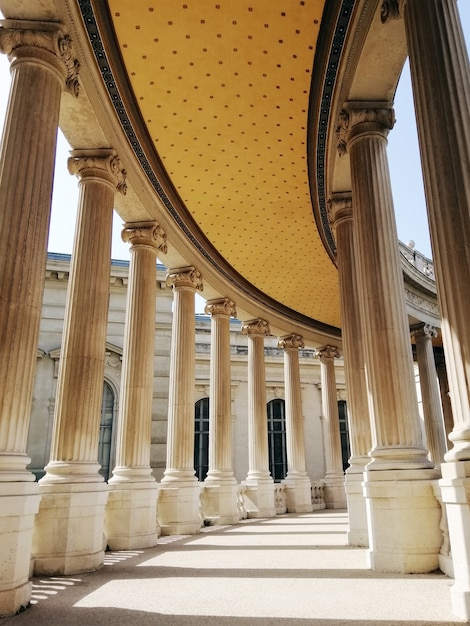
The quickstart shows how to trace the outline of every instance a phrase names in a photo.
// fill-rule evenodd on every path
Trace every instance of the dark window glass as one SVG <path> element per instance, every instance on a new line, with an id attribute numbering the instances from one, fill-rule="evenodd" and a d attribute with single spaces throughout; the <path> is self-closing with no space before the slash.
<path id="1" fill-rule="evenodd" d="M 338 404 L 340 431 L 342 454 L 343 472 L 349 467 L 350 449 L 349 430 L 348 426 L 347 405 L 346 401 L 340 400 Z"/>
<path id="2" fill-rule="evenodd" d="M 203 481 L 206 477 L 208 471 L 209 435 L 209 398 L 204 398 L 196 402 L 195 407 L 195 433 L 194 456 L 194 465 L 196 476 L 199 481 Z"/>
<path id="3" fill-rule="evenodd" d="M 276 399 L 271 401 L 267 405 L 268 433 L 269 461 L 269 470 L 275 482 L 279 482 L 284 479 L 287 473 L 286 433 L 285 408 L 285 401 L 282 399 Z"/>
<path id="4" fill-rule="evenodd" d="M 98 451 L 98 462 L 101 466 L 100 472 L 107 482 L 111 470 L 110 465 L 112 439 L 114 407 L 115 400 L 114 393 L 111 386 L 106 382 L 104 382 L 102 401 L 99 444 Z"/>

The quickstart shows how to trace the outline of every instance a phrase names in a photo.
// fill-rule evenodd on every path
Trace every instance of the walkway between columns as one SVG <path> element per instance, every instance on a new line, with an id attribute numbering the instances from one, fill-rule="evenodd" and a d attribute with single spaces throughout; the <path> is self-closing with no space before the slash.
<path id="1" fill-rule="evenodd" d="M 389 575 L 367 570 L 365 549 L 347 547 L 347 514 L 325 509 L 314 513 L 285 515 L 270 519 L 252 519 L 233 526 L 203 528 L 200 535 L 160 537 L 158 546 L 144 550 L 106 552 L 104 567 L 97 572 L 69 577 L 38 577 L 33 579 L 32 607 L 18 616 L 0 619 L 0 626 L 45 626 L 56 625 L 79 626 L 109 624 L 116 626 L 159 624 L 163 626 L 296 626 L 342 626 L 349 624 L 360 626 L 392 626 L 408 624 L 415 626 L 442 626 L 461 623 L 452 617 L 449 587 L 453 582 L 440 573 L 428 575 Z"/>

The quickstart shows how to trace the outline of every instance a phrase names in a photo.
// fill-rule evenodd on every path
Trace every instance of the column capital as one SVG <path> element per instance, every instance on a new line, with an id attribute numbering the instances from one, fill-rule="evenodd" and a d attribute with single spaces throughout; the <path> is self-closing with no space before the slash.
<path id="1" fill-rule="evenodd" d="M 167 273 L 167 283 L 173 286 L 173 288 L 185 287 L 189 287 L 202 292 L 203 290 L 203 282 L 201 273 L 193 266 L 184 267 L 173 269 L 169 269 Z"/>
<path id="2" fill-rule="evenodd" d="M 241 332 L 249 336 L 270 336 L 270 330 L 269 323 L 265 320 L 259 318 L 257 319 L 250 320 L 243 322 Z"/>
<path id="3" fill-rule="evenodd" d="M 137 223 L 125 223 L 121 235 L 123 242 L 128 243 L 133 247 L 138 246 L 147 246 L 155 249 L 164 254 L 167 254 L 167 235 L 161 226 L 155 222 L 141 222 Z"/>
<path id="4" fill-rule="evenodd" d="M 293 349 L 304 348 L 305 345 L 302 336 L 292 333 L 284 336 L 279 337 L 278 342 L 278 347 L 286 350 Z"/>
<path id="5" fill-rule="evenodd" d="M 407 0 L 383 0 L 381 7 L 381 22 L 384 23 L 392 19 L 399 19 L 403 17 L 403 13 L 405 5 Z"/>
<path id="6" fill-rule="evenodd" d="M 124 196 L 127 192 L 126 170 L 122 166 L 120 159 L 112 150 L 99 150 L 73 150 L 67 164 L 70 174 L 75 175 L 81 180 L 87 177 L 97 177 L 106 180 L 110 183 Z"/>
<path id="7" fill-rule="evenodd" d="M 236 317 L 237 313 L 236 311 L 236 307 L 233 301 L 227 298 L 221 298 L 219 299 L 208 300 L 204 310 L 206 314 L 210 314 L 212 316 L 221 316 Z"/>
<path id="8" fill-rule="evenodd" d="M 349 142 L 358 136 L 365 135 L 379 134 L 386 138 L 395 123 L 395 115 L 394 110 L 389 103 L 369 102 L 348 102 L 340 114 L 339 124 L 336 130 L 338 142 L 337 147 L 339 155 L 342 156 L 347 152 Z"/>
<path id="9" fill-rule="evenodd" d="M 437 328 L 429 323 L 421 323 L 410 326 L 410 330 L 411 336 L 419 338 L 420 337 L 428 337 L 431 339 L 437 337 L 438 333 Z"/>
<path id="10" fill-rule="evenodd" d="M 21 20 L 2 20 L 0 28 L 0 51 L 6 53 L 11 63 L 16 59 L 36 57 L 40 58 L 52 54 L 59 63 L 54 63 L 61 71 L 65 80 L 65 89 L 75 97 L 79 95 L 79 86 L 78 75 L 80 67 L 78 60 L 74 58 L 71 38 L 65 33 L 62 25 L 57 23 Z"/>
<path id="11" fill-rule="evenodd" d="M 338 193 L 332 194 L 330 198 L 327 202 L 328 219 L 333 232 L 335 232 L 338 225 L 339 224 L 345 221 L 352 220 L 353 215 L 352 206 L 352 192 L 347 192 L 345 193 Z"/>
<path id="12" fill-rule="evenodd" d="M 330 359 L 332 360 L 340 357 L 340 353 L 337 347 L 329 345 L 324 346 L 316 349 L 313 355 L 318 358 L 322 361 Z"/>

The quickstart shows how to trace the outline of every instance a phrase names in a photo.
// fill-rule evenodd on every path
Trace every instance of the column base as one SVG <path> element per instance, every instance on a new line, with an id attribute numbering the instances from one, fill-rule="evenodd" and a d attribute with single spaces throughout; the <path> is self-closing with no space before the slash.
<path id="1" fill-rule="evenodd" d="M 370 568 L 375 571 L 401 573 L 428 573 L 438 568 L 442 535 L 440 529 L 441 509 L 433 491 L 433 484 L 439 476 L 439 470 L 397 470 L 365 471 L 363 487 L 367 510 L 370 548 L 369 553 Z"/>
<path id="2" fill-rule="evenodd" d="M 344 482 L 345 482 L 344 475 L 333 475 L 329 476 L 327 475 L 324 479 L 324 498 L 327 509 L 346 509 L 347 504 L 346 499 L 345 487 Z"/>
<path id="3" fill-rule="evenodd" d="M 159 489 L 157 510 L 158 518 L 158 522 L 161 528 L 161 534 L 166 535 L 195 534 L 199 533 L 202 523 L 200 496 L 201 484 L 195 480 L 188 483 L 174 481 L 170 483 L 161 483 Z"/>
<path id="4" fill-rule="evenodd" d="M 234 479 L 230 482 L 220 482 L 206 479 L 203 485 L 201 494 L 202 506 L 204 520 L 217 525 L 236 524 L 239 522 L 238 499 L 238 485 Z"/>
<path id="5" fill-rule="evenodd" d="M 98 570 L 104 563 L 104 520 L 105 508 L 108 495 L 108 486 L 104 483 L 54 483 L 39 485 L 39 490 L 42 497 L 33 537 L 34 573 L 44 575 L 69 575 Z"/>
<path id="6" fill-rule="evenodd" d="M 270 476 L 266 478 L 255 478 L 249 477 L 241 483 L 245 488 L 244 496 L 245 502 L 245 506 L 248 518 L 268 518 L 276 516 L 275 487 L 273 479 Z"/>
<path id="7" fill-rule="evenodd" d="M 363 484 L 363 472 L 359 473 L 350 473 L 346 472 L 345 479 L 345 487 L 349 522 L 348 537 L 348 545 L 359 547 L 369 547 L 368 530 L 366 502 L 363 491 L 362 482 Z"/>
<path id="8" fill-rule="evenodd" d="M 154 482 L 109 482 L 109 491 L 105 515 L 105 532 L 109 548 L 113 550 L 131 550 L 152 547 L 157 544 L 160 529 L 157 523 L 157 507 L 158 485 Z"/>
<path id="9" fill-rule="evenodd" d="M 1 562 L 0 603 L 0 616 L 13 615 L 29 605 L 31 594 L 31 585 L 29 581 L 31 566 L 31 550 L 35 516 L 39 508 L 40 500 L 37 483 L 31 482 L 12 483 L 8 482 L 0 482 L 0 546 Z"/>
<path id="10" fill-rule="evenodd" d="M 287 512 L 292 513 L 308 513 L 313 511 L 312 496 L 311 491 L 312 487 L 310 479 L 306 476 L 289 476 L 289 473 L 282 483 L 285 487 L 285 491 L 287 502 Z"/>
<path id="11" fill-rule="evenodd" d="M 465 621 L 470 621 L 470 489 L 470 461 L 456 461 L 441 464 L 442 478 L 439 483 L 443 503 L 446 507 L 450 542 L 452 549 L 452 557 L 455 582 L 451 590 L 451 597 L 454 614 Z"/>

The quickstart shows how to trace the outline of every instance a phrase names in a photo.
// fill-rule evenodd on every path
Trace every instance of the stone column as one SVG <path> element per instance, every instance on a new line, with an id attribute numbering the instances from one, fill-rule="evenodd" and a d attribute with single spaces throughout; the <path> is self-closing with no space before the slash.
<path id="1" fill-rule="evenodd" d="M 299 349 L 304 347 L 303 338 L 295 334 L 290 334 L 279 338 L 278 345 L 284 352 L 285 401 L 286 415 L 286 438 L 288 471 L 284 482 L 287 500 L 287 511 L 296 513 L 309 512 L 313 511 L 311 491 L 311 483 L 306 470 L 304 424 L 303 420 L 299 360 Z"/>
<path id="2" fill-rule="evenodd" d="M 437 336 L 437 329 L 428 324 L 421 323 L 411 327 L 411 334 L 415 338 L 420 381 L 426 438 L 431 459 L 437 467 L 443 462 L 446 451 L 446 443 L 439 385 L 433 351 L 432 338 Z"/>
<path id="3" fill-rule="evenodd" d="M 342 127 L 346 132 L 346 141 L 350 159 L 353 203 L 355 209 L 354 234 L 361 313 L 363 324 L 365 355 L 372 433 L 371 461 L 366 468 L 364 492 L 367 502 L 371 567 L 376 570 L 406 572 L 426 572 L 437 568 L 440 545 L 439 505 L 433 494 L 432 481 L 436 476 L 422 441 L 401 269 L 386 149 L 387 135 L 394 122 L 393 110 L 385 105 L 370 109 L 366 103 L 350 103 L 342 116 Z M 416 498 L 420 498 L 420 507 L 416 507 Z"/>
<path id="4" fill-rule="evenodd" d="M 154 222 L 125 224 L 122 234 L 123 241 L 131 242 L 130 261 L 124 341 L 120 406 L 118 422 L 116 457 L 116 465 L 109 483 L 110 488 L 106 510 L 105 523 L 107 542 L 112 550 L 125 550 L 150 547 L 157 543 L 158 534 L 156 510 L 158 488 L 150 466 L 150 454 L 154 371 L 156 292 L 156 260 L 158 252 L 167 253 L 166 235 L 162 228 Z"/>
<path id="5" fill-rule="evenodd" d="M 236 309 L 234 303 L 227 298 L 208 301 L 205 308 L 205 313 L 211 315 L 210 393 L 209 414 L 209 469 L 204 485 L 204 518 L 219 524 L 232 524 L 237 523 L 239 519 L 237 495 L 237 482 L 233 474 L 232 453 L 231 391 L 230 340 L 230 316 L 236 317 Z"/>
<path id="6" fill-rule="evenodd" d="M 368 539 L 366 505 L 362 487 L 364 469 L 369 460 L 368 454 L 372 446 L 364 356 L 363 335 L 358 294 L 358 284 L 355 261 L 352 197 L 348 194 L 333 194 L 329 204 L 329 218 L 335 235 L 337 252 L 336 260 L 339 278 L 343 344 L 351 454 L 350 463 L 345 475 L 345 484 L 349 522 L 348 540 L 350 545 L 361 546 L 368 546 Z"/>
<path id="7" fill-rule="evenodd" d="M 59 111 L 62 90 L 69 89 L 78 96 L 77 62 L 73 59 L 70 40 L 58 24 L 50 23 L 3 20 L 0 30 L 0 51 L 7 54 L 11 63 L 12 80 L 3 135 L 0 146 L 0 218 L 1 222 L 0 315 L 1 320 L 0 383 L 0 551 L 2 557 L 0 600 L 0 615 L 12 614 L 29 603 L 31 588 L 29 577 L 33 523 L 39 504 L 38 487 L 33 474 L 25 469 L 30 461 L 26 451 L 34 378 L 44 282 Z"/>
<path id="8" fill-rule="evenodd" d="M 163 535 L 180 534 L 194 534 L 199 532 L 202 522 L 200 512 L 200 484 L 195 476 L 194 463 L 194 418 L 195 356 L 195 306 L 194 299 L 196 290 L 203 291 L 202 276 L 193 266 L 168 270 L 168 280 L 173 286 L 174 297 L 168 408 L 167 465 L 161 484 L 158 505 L 158 518 Z"/>
<path id="9" fill-rule="evenodd" d="M 448 372 L 450 394 L 454 418 L 454 428 L 449 437 L 454 446 L 445 456 L 447 463 L 441 465 L 443 479 L 441 485 L 443 501 L 446 505 L 456 581 L 451 592 L 455 614 L 470 621 L 470 479 L 470 330 L 468 322 L 468 313 L 470 309 L 470 167 L 470 144 L 468 130 L 470 126 L 470 70 L 468 54 L 455 0 L 430 0 L 426 2 L 409 0 L 401 3 L 384 3 L 382 13 L 384 21 L 391 14 L 404 16 L 418 131 L 429 222 L 442 324 L 441 328 Z"/>
<path id="10" fill-rule="evenodd" d="M 79 177 L 79 202 L 64 321 L 63 339 L 59 369 L 50 461 L 45 469 L 46 473 L 39 483 L 42 499 L 33 538 L 33 552 L 35 556 L 35 572 L 43 574 L 70 574 L 95 570 L 103 564 L 103 528 L 107 489 L 99 472 L 100 467 L 97 461 L 103 384 L 109 291 L 113 207 L 116 188 L 124 194 L 126 189 L 125 174 L 118 157 L 111 150 L 73 151 L 68 164 L 70 173 Z"/>
<path id="11" fill-rule="evenodd" d="M 325 461 L 326 467 L 324 497 L 327 508 L 340 509 L 346 508 L 346 502 L 339 423 L 339 418 L 334 359 L 340 356 L 338 348 L 327 345 L 316 350 L 315 355 L 320 358 L 321 368 L 321 387 L 323 419 L 324 417 Z"/>
<path id="12" fill-rule="evenodd" d="M 242 483 L 246 486 L 247 509 L 248 517 L 274 517 L 276 513 L 274 491 L 274 482 L 269 471 L 269 463 L 266 390 L 264 348 L 264 337 L 270 334 L 269 324 L 265 320 L 256 319 L 245 322 L 242 326 L 242 333 L 248 335 L 248 443 L 249 469 L 246 480 Z"/>

